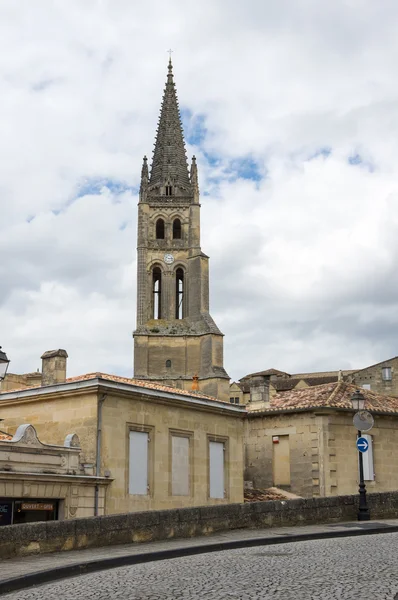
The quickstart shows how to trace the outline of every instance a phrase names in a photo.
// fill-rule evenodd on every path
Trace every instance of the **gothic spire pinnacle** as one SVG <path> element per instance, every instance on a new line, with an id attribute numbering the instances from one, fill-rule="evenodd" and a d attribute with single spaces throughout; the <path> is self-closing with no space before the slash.
<path id="1" fill-rule="evenodd" d="M 140 201 L 144 201 L 143 200 L 146 195 L 148 185 L 149 177 L 147 158 L 148 157 L 144 156 L 143 161 L 143 163 L 141 173 L 140 195 Z"/>
<path id="2" fill-rule="evenodd" d="M 154 151 L 149 182 L 149 186 L 174 186 L 188 190 L 190 187 L 190 183 L 182 125 L 175 86 L 173 78 L 172 62 L 170 55 L 168 66 L 168 71 L 166 85 L 164 91 Z"/>

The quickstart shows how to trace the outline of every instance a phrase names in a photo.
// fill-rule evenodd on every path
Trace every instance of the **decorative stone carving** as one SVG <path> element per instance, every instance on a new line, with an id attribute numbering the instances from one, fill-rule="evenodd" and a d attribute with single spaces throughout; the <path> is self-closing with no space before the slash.
<path id="1" fill-rule="evenodd" d="M 32 446 L 42 447 L 43 446 L 39 440 L 35 429 L 32 425 L 28 424 L 24 424 L 19 426 L 16 432 L 11 441 L 11 443 L 15 443 L 24 444 Z"/>
<path id="2" fill-rule="evenodd" d="M 80 442 L 79 437 L 75 434 L 68 434 L 65 439 L 64 445 L 65 447 L 74 448 L 80 448 Z"/>

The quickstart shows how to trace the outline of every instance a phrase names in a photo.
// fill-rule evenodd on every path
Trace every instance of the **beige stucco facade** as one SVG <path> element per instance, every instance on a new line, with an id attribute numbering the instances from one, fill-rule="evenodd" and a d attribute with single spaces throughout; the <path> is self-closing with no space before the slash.
<path id="1" fill-rule="evenodd" d="M 216 401 L 201 395 L 179 393 L 171 388 L 169 392 L 159 392 L 117 382 L 96 379 L 1 394 L 0 405 L 4 421 L 1 425 L 5 431 L 13 432 L 21 420 L 32 423 L 40 436 L 50 443 L 57 443 L 67 431 L 74 431 L 81 440 L 81 461 L 92 467 L 94 474 L 113 479 L 106 492 L 105 513 L 110 514 L 131 511 L 235 502 L 243 502 L 243 421 L 245 414 L 244 408 Z M 149 433 L 148 474 L 148 493 L 137 495 L 129 493 L 129 435 L 130 431 L 141 431 Z M 187 495 L 173 495 L 171 485 L 172 470 L 171 447 L 173 435 L 188 438 L 189 488 Z M 209 494 L 209 445 L 211 441 L 222 442 L 224 450 L 224 461 L 225 493 L 222 498 L 211 498 Z M 98 471 L 96 467 L 98 446 L 100 454 Z"/>
<path id="2" fill-rule="evenodd" d="M 353 411 L 320 410 L 249 416 L 245 424 L 245 457 L 246 463 L 245 480 L 252 482 L 255 488 L 264 488 L 277 485 L 303 497 L 310 497 L 355 494 L 358 490 L 358 452 L 355 445 L 357 432 L 352 423 Z M 374 480 L 365 481 L 368 492 L 392 491 L 398 489 L 398 464 L 395 457 L 395 451 L 398 441 L 398 416 L 376 414 L 374 426 L 370 432 L 373 444 Z M 289 477 L 284 479 L 286 472 L 286 458 L 289 464 Z"/>

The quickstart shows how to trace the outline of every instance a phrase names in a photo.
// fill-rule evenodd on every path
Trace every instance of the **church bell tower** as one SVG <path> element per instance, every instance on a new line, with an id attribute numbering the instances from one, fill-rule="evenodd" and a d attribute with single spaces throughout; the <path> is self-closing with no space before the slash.
<path id="1" fill-rule="evenodd" d="M 209 314 L 209 257 L 202 252 L 200 244 L 200 209 L 197 164 L 194 156 L 189 171 L 187 161 L 182 126 L 170 58 L 150 174 L 146 156 L 143 161 L 138 209 L 137 264 L 137 325 L 134 335 L 134 377 L 164 384 L 192 391 L 198 378 L 199 391 L 226 401 L 229 397 L 229 377 L 223 366 L 223 335 Z"/>

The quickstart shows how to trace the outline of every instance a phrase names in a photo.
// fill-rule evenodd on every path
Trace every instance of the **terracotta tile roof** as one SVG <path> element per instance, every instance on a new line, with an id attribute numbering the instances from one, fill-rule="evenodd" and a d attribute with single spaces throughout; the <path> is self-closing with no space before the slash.
<path id="1" fill-rule="evenodd" d="M 270 399 L 270 406 L 264 409 L 254 410 L 249 408 L 250 413 L 266 413 L 284 410 L 289 410 L 293 412 L 298 409 L 308 409 L 326 407 L 348 409 L 352 409 L 351 400 L 351 396 L 358 388 L 356 385 L 345 382 L 336 382 L 295 390 L 287 391 L 276 395 Z M 398 413 L 398 398 L 384 395 L 378 394 L 369 390 L 361 389 L 365 399 L 365 409 L 375 412 L 379 411 L 381 412 Z"/>
<path id="2" fill-rule="evenodd" d="M 0 432 L 0 441 L 9 441 L 11 440 L 13 436 L 7 434 L 3 432 Z"/>
<path id="3" fill-rule="evenodd" d="M 202 393 L 173 387 L 149 381 L 112 375 L 99 372 L 91 373 L 66 379 L 66 383 L 70 383 L 98 378 L 104 379 L 118 383 L 122 383 L 155 390 L 188 396 L 193 396 L 216 401 L 221 401 L 214 397 Z"/>
<path id="4" fill-rule="evenodd" d="M 286 496 L 271 490 L 267 489 L 244 489 L 244 503 L 251 502 L 267 501 L 280 500 L 286 500 Z"/>
<path id="5" fill-rule="evenodd" d="M 65 383 L 73 383 L 81 381 L 86 381 L 99 378 L 118 383 L 122 383 L 139 387 L 185 396 L 195 397 L 222 403 L 230 405 L 229 401 L 225 401 L 202 393 L 193 391 L 180 389 L 150 381 L 124 377 L 102 373 L 103 372 L 93 372 L 69 378 L 66 379 Z M 41 386 L 36 387 L 22 388 L 0 391 L 0 397 L 2 394 L 26 391 L 31 391 L 43 389 L 45 389 Z"/>

